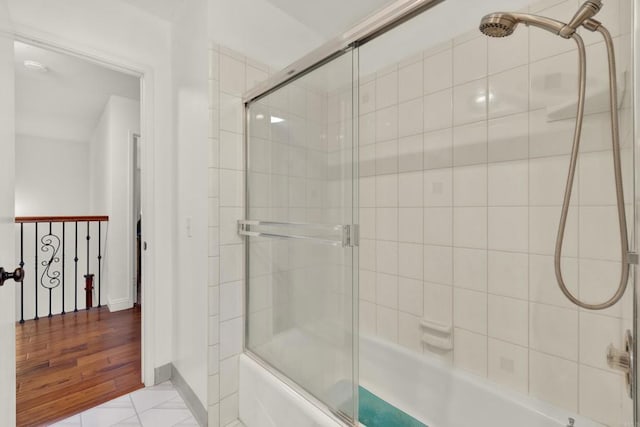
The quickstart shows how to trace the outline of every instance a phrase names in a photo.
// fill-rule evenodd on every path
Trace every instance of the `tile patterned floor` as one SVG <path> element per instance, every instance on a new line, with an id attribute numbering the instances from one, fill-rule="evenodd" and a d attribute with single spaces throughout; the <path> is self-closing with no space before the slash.
<path id="1" fill-rule="evenodd" d="M 170 381 L 156 386 L 139 390 L 130 394 L 118 398 L 52 425 L 52 427 L 174 427 L 193 427 L 199 425 Z"/>

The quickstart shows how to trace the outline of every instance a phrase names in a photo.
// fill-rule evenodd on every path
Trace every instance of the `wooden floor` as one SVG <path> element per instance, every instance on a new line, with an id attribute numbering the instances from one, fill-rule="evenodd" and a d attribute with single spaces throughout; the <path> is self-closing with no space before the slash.
<path id="1" fill-rule="evenodd" d="M 124 311 L 110 313 L 107 307 L 29 321 L 16 325 L 17 387 L 17 423 L 19 427 L 44 426 L 143 387 L 141 380 L 141 311 L 139 307 Z"/>

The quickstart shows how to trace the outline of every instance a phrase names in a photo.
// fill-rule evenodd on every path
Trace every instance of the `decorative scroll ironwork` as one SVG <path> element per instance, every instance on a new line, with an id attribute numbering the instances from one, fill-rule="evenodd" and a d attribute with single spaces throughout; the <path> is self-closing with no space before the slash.
<path id="1" fill-rule="evenodd" d="M 57 255 L 60 248 L 60 237 L 50 233 L 42 237 L 41 240 L 42 245 L 41 250 L 44 253 L 49 253 L 51 254 L 48 260 L 41 261 L 41 264 L 44 268 L 40 281 L 41 286 L 50 290 L 58 287 L 61 283 L 60 276 L 62 271 L 58 270 L 55 270 L 55 264 L 60 264 L 60 259 Z"/>

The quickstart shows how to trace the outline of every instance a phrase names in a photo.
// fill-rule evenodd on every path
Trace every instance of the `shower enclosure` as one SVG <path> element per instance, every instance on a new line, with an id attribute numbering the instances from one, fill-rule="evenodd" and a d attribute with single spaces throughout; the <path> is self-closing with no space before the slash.
<path id="1" fill-rule="evenodd" d="M 482 17 L 500 10 L 537 15 L 563 23 L 571 20 L 584 3 L 577 0 L 398 1 L 288 68 L 245 97 L 246 211 L 238 231 L 246 237 L 246 353 L 265 370 L 326 413 L 326 425 L 360 422 L 370 427 L 401 425 L 440 427 L 497 426 L 631 426 L 637 420 L 635 375 L 633 369 L 636 331 L 635 102 L 635 0 L 603 0 L 593 17 L 611 32 L 616 62 L 615 109 L 619 116 L 620 182 L 616 183 L 607 46 L 599 33 L 580 26 L 577 32 L 585 44 L 586 70 L 584 108 L 580 109 L 580 66 L 575 42 L 534 26 L 484 31 L 504 38 L 488 38 L 478 30 Z M 572 158 L 574 129 L 582 109 L 584 119 L 569 201 L 562 207 Z M 630 271 L 626 292 L 610 306 L 598 306 L 615 294 L 626 265 Z M 629 254 L 621 253 L 620 210 L 623 195 Z M 566 289 L 558 287 L 555 254 Z M 556 245 L 561 217 L 565 223 L 559 250 Z M 268 408 L 277 392 L 257 406 Z M 566 296 L 567 292 L 585 305 L 579 307 Z M 491 22 L 506 23 L 504 13 Z"/>

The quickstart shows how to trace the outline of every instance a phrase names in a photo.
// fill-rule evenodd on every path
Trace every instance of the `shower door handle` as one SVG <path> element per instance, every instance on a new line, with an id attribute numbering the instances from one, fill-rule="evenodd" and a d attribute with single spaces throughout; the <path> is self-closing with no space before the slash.
<path id="1" fill-rule="evenodd" d="M 266 221 L 254 220 L 238 220 L 238 234 L 242 236 L 275 238 L 306 241 L 334 246 L 349 247 L 354 247 L 358 245 L 358 226 L 355 224 L 346 224 L 340 225 Z"/>

